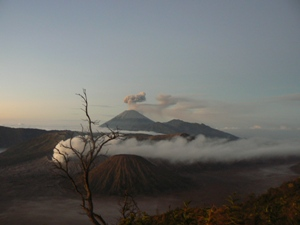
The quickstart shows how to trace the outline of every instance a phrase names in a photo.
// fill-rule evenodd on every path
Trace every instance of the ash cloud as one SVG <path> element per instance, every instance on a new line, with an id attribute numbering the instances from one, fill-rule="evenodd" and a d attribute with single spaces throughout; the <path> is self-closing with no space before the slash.
<path id="1" fill-rule="evenodd" d="M 187 97 L 167 95 L 168 94 L 161 94 L 156 97 L 157 104 L 144 104 L 146 103 L 131 105 L 131 109 L 136 110 L 144 114 L 148 114 L 150 115 L 171 118 L 180 118 L 182 119 L 193 118 L 193 116 L 198 117 L 204 110 L 207 106 L 207 103 L 204 101 L 197 100 Z"/>
<path id="2" fill-rule="evenodd" d="M 138 94 L 134 95 L 129 95 L 124 98 L 124 103 L 126 103 L 130 105 L 130 104 L 134 104 L 138 102 L 142 102 L 146 100 L 146 93 L 144 92 L 139 92 Z"/>
<path id="3" fill-rule="evenodd" d="M 175 162 L 193 163 L 196 162 L 233 162 L 256 159 L 265 159 L 277 157 L 300 156 L 300 140 L 276 140 L 261 138 L 256 138 L 242 139 L 229 142 L 223 139 L 208 139 L 201 135 L 191 142 L 181 137 L 175 138 L 170 141 L 167 140 L 155 142 L 145 141 L 140 142 L 133 138 L 124 141 L 120 140 L 113 140 L 109 145 L 105 146 L 102 152 L 103 154 L 107 153 L 108 155 L 125 154 L 133 154 L 148 158 L 159 158 Z M 71 144 L 79 150 L 83 148 L 83 144 L 78 142 L 82 140 L 79 138 L 74 138 Z M 60 151 L 68 153 L 71 158 L 73 156 L 71 151 L 63 148 L 60 142 L 56 147 L 60 149 Z M 60 156 L 54 151 L 53 156 L 59 159 Z M 69 139 L 61 143 L 68 145 Z"/>

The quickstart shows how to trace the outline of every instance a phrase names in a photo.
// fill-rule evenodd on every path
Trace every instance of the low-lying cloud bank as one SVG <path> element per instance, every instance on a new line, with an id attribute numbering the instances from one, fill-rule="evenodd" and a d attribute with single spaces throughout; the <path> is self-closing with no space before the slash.
<path id="1" fill-rule="evenodd" d="M 173 162 L 185 162 L 189 163 L 198 162 L 232 162 L 244 160 L 259 159 L 277 157 L 300 156 L 300 140 L 274 140 L 259 138 L 242 139 L 229 142 L 222 139 L 208 139 L 203 136 L 199 136 L 194 140 L 189 142 L 185 139 L 180 137 L 174 139 L 170 141 L 165 140 L 156 142 L 144 141 L 140 142 L 133 138 L 124 141 L 120 140 L 114 140 L 102 150 L 102 154 L 107 153 L 107 155 L 126 154 L 133 154 L 149 158 L 159 158 L 169 160 Z M 70 150 L 65 148 L 60 145 L 62 143 L 68 146 L 69 140 L 59 143 L 56 147 L 62 152 L 67 152 L 71 156 Z M 79 144 L 80 138 L 74 138 L 71 144 L 79 149 L 84 145 Z M 59 157 L 56 154 L 54 149 L 54 157 Z"/>
<path id="2" fill-rule="evenodd" d="M 120 154 L 124 153 L 129 154 L 134 154 L 146 157 L 167 159 L 172 161 L 191 162 L 195 162 L 199 161 L 204 162 L 210 161 L 219 162 L 228 162 L 252 159 L 276 157 L 294 156 L 300 156 L 300 141 L 282 141 L 284 140 L 277 141 L 257 138 L 245 139 L 230 142 L 223 140 L 208 139 L 202 136 L 198 136 L 194 141 L 189 142 L 182 138 L 177 138 L 171 141 L 147 142 L 137 142 L 134 138 L 111 146 L 110 145 L 108 153 L 110 155 Z"/>

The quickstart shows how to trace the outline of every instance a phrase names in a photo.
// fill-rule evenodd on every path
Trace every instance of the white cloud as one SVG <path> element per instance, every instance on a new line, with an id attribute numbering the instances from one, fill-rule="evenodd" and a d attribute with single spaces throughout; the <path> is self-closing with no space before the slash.
<path id="1" fill-rule="evenodd" d="M 107 154 L 113 155 L 116 154 L 135 154 L 151 158 L 161 158 L 173 161 L 193 162 L 200 161 L 210 161 L 227 162 L 259 158 L 265 158 L 281 156 L 288 156 L 295 155 L 300 156 L 300 141 L 295 141 L 275 140 L 259 138 L 242 139 L 230 142 L 223 140 L 208 139 L 202 136 L 198 136 L 194 141 L 189 142 L 182 138 L 176 138 L 171 141 L 147 142 L 137 142 L 134 138 L 111 146 Z"/>
<path id="2" fill-rule="evenodd" d="M 283 125 L 282 125 L 278 128 L 281 130 L 291 130 L 291 128 L 287 126 Z"/>
<path id="3" fill-rule="evenodd" d="M 205 162 L 209 161 L 220 162 L 229 162 L 252 159 L 291 156 L 300 156 L 300 140 L 275 140 L 260 138 L 240 139 L 240 140 L 228 142 L 227 140 L 219 139 L 208 139 L 203 136 L 198 136 L 194 141 L 188 141 L 182 137 L 175 138 L 170 141 L 161 141 L 155 142 L 145 141 L 139 142 L 134 138 L 123 141 L 121 140 L 114 140 L 103 149 L 102 153 L 107 153 L 108 155 L 125 154 L 133 154 L 151 158 L 160 158 L 176 162 L 176 161 L 187 162 Z M 67 140 L 60 143 L 56 146 L 62 152 L 68 153 L 71 158 L 75 155 L 70 150 L 63 147 L 61 143 L 68 146 L 71 140 Z M 72 145 L 79 151 L 83 151 L 83 144 L 80 138 L 77 137 L 72 140 Z M 60 157 L 54 149 L 54 157 L 61 160 Z"/>
<path id="4" fill-rule="evenodd" d="M 222 128 L 222 130 L 239 130 L 241 128 L 235 127 L 226 127 Z"/>
<path id="5" fill-rule="evenodd" d="M 250 129 L 257 130 L 258 129 L 262 129 L 262 126 L 258 125 L 253 125 L 255 126 L 250 127 Z"/>

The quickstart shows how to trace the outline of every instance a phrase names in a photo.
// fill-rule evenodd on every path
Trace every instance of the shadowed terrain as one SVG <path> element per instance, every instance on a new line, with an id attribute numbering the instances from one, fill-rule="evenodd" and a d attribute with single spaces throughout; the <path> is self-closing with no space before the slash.
<path id="1" fill-rule="evenodd" d="M 71 137 L 72 132 L 68 131 L 54 131 L 50 132 L 46 132 L 36 137 L 20 143 L 15 145 L 9 148 L 4 152 L 0 154 L 0 166 L 6 166 L 14 164 L 19 164 L 31 160 L 38 159 L 42 157 L 47 156 L 52 157 L 53 150 L 54 148 L 60 140 L 66 139 Z"/>
<path id="2" fill-rule="evenodd" d="M 158 167 L 142 157 L 134 155 L 114 155 L 94 169 L 91 173 L 91 183 L 93 190 L 97 193 L 119 194 L 122 195 L 125 191 L 132 194 L 151 194 L 187 188 L 192 184 L 187 179 L 183 178 L 163 168 Z"/>
<path id="3" fill-rule="evenodd" d="M 185 201 L 192 200 L 192 206 L 213 205 L 222 205 L 230 194 L 236 192 L 243 197 L 251 193 L 260 194 L 265 192 L 271 187 L 277 187 L 283 182 L 299 176 L 299 158 L 279 158 L 275 160 L 258 160 L 239 162 L 233 164 L 227 163 L 195 163 L 191 164 L 177 163 L 171 163 L 167 161 L 158 159 L 146 159 L 139 156 L 129 155 L 117 155 L 108 158 L 100 164 L 95 166 L 92 176 L 92 184 L 96 191 L 95 206 L 109 222 L 114 224 L 119 217 L 120 197 L 109 194 L 122 194 L 122 190 L 129 189 L 135 193 L 135 199 L 141 209 L 151 214 L 166 212 L 170 206 L 174 208 L 181 205 Z M 29 224 L 34 225 L 69 224 L 76 225 L 89 223 L 86 217 L 81 211 L 79 199 L 69 187 L 68 182 L 53 172 L 53 165 L 50 157 L 57 143 L 70 137 L 71 132 L 47 132 L 47 133 L 7 149 L 7 151 L 0 154 L 0 224 Z"/>
<path id="4" fill-rule="evenodd" d="M 39 129 L 19 128 L 12 128 L 8 127 L 0 126 L 0 148 L 4 148 L 11 147 L 11 146 L 19 144 L 23 142 L 34 138 L 40 136 L 40 135 L 48 132 L 49 131 Z"/>

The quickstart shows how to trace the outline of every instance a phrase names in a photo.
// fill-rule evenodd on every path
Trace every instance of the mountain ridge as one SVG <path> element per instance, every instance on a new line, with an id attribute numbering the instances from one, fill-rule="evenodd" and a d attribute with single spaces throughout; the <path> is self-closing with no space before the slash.
<path id="1" fill-rule="evenodd" d="M 50 132 L 45 130 L 34 128 L 13 128 L 4 126 L 0 126 L 0 148 L 7 148 L 13 146 L 37 137 L 41 135 Z"/>
<path id="2" fill-rule="evenodd" d="M 131 131 L 141 131 L 154 132 L 163 134 L 186 133 L 192 136 L 203 135 L 209 138 L 222 138 L 230 140 L 236 140 L 239 138 L 231 134 L 210 127 L 202 123 L 201 124 L 197 123 L 192 123 L 186 122 L 182 120 L 176 119 L 171 120 L 167 122 L 155 122 L 143 115 L 137 111 L 133 110 L 125 110 L 125 111 L 116 116 L 110 120 L 100 125 L 100 127 L 108 127 L 112 129 L 126 130 Z"/>

